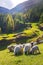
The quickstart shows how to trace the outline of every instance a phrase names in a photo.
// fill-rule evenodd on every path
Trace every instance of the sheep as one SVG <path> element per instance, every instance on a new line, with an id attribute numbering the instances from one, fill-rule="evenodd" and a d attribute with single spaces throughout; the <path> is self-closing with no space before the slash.
<path id="1" fill-rule="evenodd" d="M 7 49 L 9 49 L 10 52 L 13 52 L 15 47 L 17 46 L 15 45 L 11 45 L 13 46 L 8 46 Z"/>
<path id="2" fill-rule="evenodd" d="M 24 51 L 24 54 L 28 54 L 31 48 L 31 44 L 30 43 L 26 43 L 28 44 L 25 44 L 23 51 Z"/>
<path id="3" fill-rule="evenodd" d="M 20 53 L 23 54 L 23 45 L 22 44 L 18 45 L 20 46 Z"/>
<path id="4" fill-rule="evenodd" d="M 40 51 L 37 45 L 33 46 L 30 50 L 31 55 L 32 54 L 37 53 L 35 54 L 40 53 Z"/>
<path id="5" fill-rule="evenodd" d="M 18 46 L 16 46 L 14 50 L 14 54 L 17 55 L 20 53 L 20 47 Z"/>
<path id="6" fill-rule="evenodd" d="M 14 49 L 14 54 L 17 55 L 23 54 L 23 45 L 17 45 Z"/>

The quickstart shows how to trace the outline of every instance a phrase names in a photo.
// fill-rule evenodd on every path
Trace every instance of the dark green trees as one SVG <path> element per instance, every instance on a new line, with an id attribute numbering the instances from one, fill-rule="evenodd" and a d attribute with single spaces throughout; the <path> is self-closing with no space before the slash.
<path id="1" fill-rule="evenodd" d="M 6 15 L 0 14 L 0 26 L 3 33 L 10 33 L 14 31 L 14 22 L 12 16 L 9 14 Z"/>
<path id="2" fill-rule="evenodd" d="M 39 22 L 42 23 L 43 23 L 43 12 L 40 17 L 40 18 Z"/>
<path id="3" fill-rule="evenodd" d="M 5 23 L 6 27 L 6 31 L 10 32 L 14 31 L 14 22 L 12 16 L 8 14 L 6 17 L 6 22 Z"/>

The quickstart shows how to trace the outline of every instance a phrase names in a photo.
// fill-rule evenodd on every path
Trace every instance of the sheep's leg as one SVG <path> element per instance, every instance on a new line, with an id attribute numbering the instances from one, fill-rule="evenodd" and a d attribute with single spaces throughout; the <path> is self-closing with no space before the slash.
<path id="1" fill-rule="evenodd" d="M 19 55 L 19 52 L 16 52 L 15 55 Z"/>
<path id="2" fill-rule="evenodd" d="M 17 52 L 17 56 L 18 55 L 21 53 Z"/>
<path id="3" fill-rule="evenodd" d="M 29 48 L 28 53 L 28 54 L 31 53 Z"/>
<path id="4" fill-rule="evenodd" d="M 32 49 L 32 54 L 34 54 L 34 51 Z"/>
<path id="5" fill-rule="evenodd" d="M 25 54 L 27 54 L 27 51 L 25 51 Z"/>
<path id="6" fill-rule="evenodd" d="M 17 55 L 17 53 L 14 54 Z"/>
<path id="7" fill-rule="evenodd" d="M 39 48 L 38 47 L 37 50 L 39 54 L 40 52 Z"/>
<path id="8" fill-rule="evenodd" d="M 31 53 L 29 48 L 28 50 L 28 54 Z"/>
<path id="9" fill-rule="evenodd" d="M 29 55 L 29 50 L 28 53 Z"/>
<path id="10" fill-rule="evenodd" d="M 40 50 L 38 48 L 38 52 L 40 55 Z"/>
<path id="11" fill-rule="evenodd" d="M 27 56 L 29 53 L 29 51 L 27 51 Z"/>
<path id="12" fill-rule="evenodd" d="M 35 51 L 37 55 L 37 48 Z"/>

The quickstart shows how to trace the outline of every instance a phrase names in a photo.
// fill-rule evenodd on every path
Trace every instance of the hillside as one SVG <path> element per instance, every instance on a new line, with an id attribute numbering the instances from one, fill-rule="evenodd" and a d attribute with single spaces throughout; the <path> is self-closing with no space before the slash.
<path id="1" fill-rule="evenodd" d="M 23 13 L 32 8 L 38 4 L 39 6 L 39 3 L 43 2 L 42 0 L 28 0 L 30 1 L 26 1 L 22 3 L 21 3 L 15 7 L 10 10 L 6 8 L 2 7 L 0 7 L 0 13 L 7 13 L 14 14 L 19 13 Z"/>
<path id="2" fill-rule="evenodd" d="M 21 12 L 20 14 L 20 10 L 18 14 L 17 13 L 16 14 L 13 14 L 16 11 L 16 8 L 14 12 L 12 12 L 13 15 L 10 14 L 2 14 L 0 13 L 0 28 L 2 33 L 11 33 L 20 30 L 20 29 L 22 30 L 25 29 L 26 27 L 28 27 L 28 23 L 34 22 L 34 23 L 38 23 L 38 24 L 43 23 L 43 1 L 42 0 L 38 2 L 38 1 L 36 0 L 35 3 L 34 0 L 28 2 L 26 1 L 25 4 L 26 4 L 26 2 L 28 3 L 34 2 L 34 5 L 32 4 L 32 7 L 31 7 L 31 4 L 29 5 L 30 8 L 26 7 L 25 8 L 28 8 L 28 10 L 25 12 L 23 8 L 21 11 L 23 10 L 24 11 L 24 13 Z M 18 9 L 21 8 L 21 6 L 24 6 L 20 4 L 19 8 L 17 8 Z M 0 10 L 2 12 L 4 13 L 5 12 L 6 13 L 6 10 L 5 11 L 2 11 Z M 28 4 L 26 5 L 27 6 Z M 13 24 L 11 25 L 11 24 Z M 21 27 L 22 26 L 22 28 Z M 3 10 L 3 9 L 2 9 Z M 13 10 L 12 10 L 13 11 Z M 18 11 L 18 10 L 17 11 Z M 8 11 L 7 11 L 8 12 Z M 27 25 L 26 24 L 27 24 Z"/>
<path id="3" fill-rule="evenodd" d="M 21 13 L 25 12 L 36 5 L 40 3 L 41 0 L 28 0 L 30 1 L 26 1 L 16 6 L 15 8 L 11 9 L 11 13 L 13 14 L 23 12 Z"/>
<path id="4" fill-rule="evenodd" d="M 9 10 L 7 8 L 1 7 L 0 8 L 0 12 L 1 14 L 5 14 L 9 13 Z"/>

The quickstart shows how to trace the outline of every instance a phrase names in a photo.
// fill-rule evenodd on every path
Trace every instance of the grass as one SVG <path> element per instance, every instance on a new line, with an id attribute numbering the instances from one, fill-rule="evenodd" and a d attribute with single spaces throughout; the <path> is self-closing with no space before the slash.
<path id="1" fill-rule="evenodd" d="M 38 45 L 40 50 L 41 54 L 37 55 L 27 55 L 27 56 L 23 54 L 24 55 L 18 56 L 14 56 L 14 53 L 12 52 L 9 53 L 8 49 L 7 49 L 0 51 L 0 65 L 43 65 L 43 44 L 40 44 Z"/>

